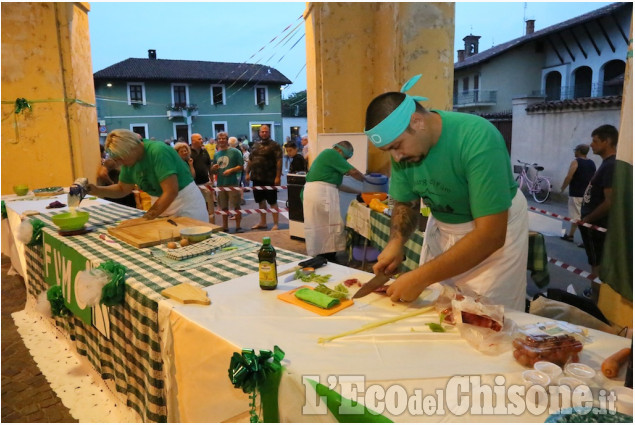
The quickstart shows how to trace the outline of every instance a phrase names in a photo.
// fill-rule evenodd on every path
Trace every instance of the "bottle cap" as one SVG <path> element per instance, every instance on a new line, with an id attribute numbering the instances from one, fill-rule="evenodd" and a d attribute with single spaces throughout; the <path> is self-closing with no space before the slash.
<path id="1" fill-rule="evenodd" d="M 268 245 L 269 245 L 271 241 L 270 242 L 270 237 L 263 237 L 263 244 Z"/>

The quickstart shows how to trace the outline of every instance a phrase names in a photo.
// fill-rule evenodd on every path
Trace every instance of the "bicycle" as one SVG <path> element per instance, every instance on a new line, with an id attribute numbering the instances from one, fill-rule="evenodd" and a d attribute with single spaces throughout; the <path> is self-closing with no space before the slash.
<path id="1" fill-rule="evenodd" d="M 551 182 L 547 177 L 539 176 L 539 172 L 544 170 L 544 167 L 537 165 L 536 163 L 532 164 L 526 163 L 519 160 L 518 161 L 521 165 L 514 165 L 514 173 L 518 174 L 515 180 L 518 184 L 519 189 L 522 191 L 523 183 L 525 183 L 529 192 L 537 203 L 544 203 L 549 198 L 551 191 Z M 527 172 L 530 166 L 536 170 L 536 175 L 534 181 L 530 178 Z"/>

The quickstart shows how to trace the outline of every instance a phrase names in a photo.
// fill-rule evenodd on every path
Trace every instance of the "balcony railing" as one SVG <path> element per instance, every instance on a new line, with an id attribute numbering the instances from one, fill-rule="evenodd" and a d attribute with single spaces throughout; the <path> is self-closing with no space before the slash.
<path id="1" fill-rule="evenodd" d="M 590 83 L 559 87 L 554 89 L 550 89 L 546 91 L 537 90 L 530 93 L 531 96 L 541 96 L 545 97 L 547 101 L 554 100 L 574 99 L 584 97 L 598 97 L 622 95 L 623 87 L 623 83 L 613 83 L 609 84 L 605 83 Z"/>
<path id="2" fill-rule="evenodd" d="M 198 106 L 194 104 L 189 105 L 167 105 L 167 114 L 168 118 L 180 117 L 197 116 L 198 114 Z"/>
<path id="3" fill-rule="evenodd" d="M 453 103 L 455 107 L 463 107 L 481 105 L 492 105 L 496 104 L 497 100 L 497 90 L 469 90 L 467 91 L 462 91 L 458 93 L 454 93 L 453 99 Z"/>

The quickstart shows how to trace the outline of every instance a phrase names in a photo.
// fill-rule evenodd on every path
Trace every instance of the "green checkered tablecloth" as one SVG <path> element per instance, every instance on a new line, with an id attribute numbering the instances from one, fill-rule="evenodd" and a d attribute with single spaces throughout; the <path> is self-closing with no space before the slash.
<path id="1" fill-rule="evenodd" d="M 205 287 L 256 272 L 258 268 L 257 252 L 260 244 L 240 238 L 241 245 L 252 244 L 253 250 L 244 250 L 238 255 L 202 265 L 193 269 L 178 272 L 158 262 L 152 256 L 149 249 L 139 249 L 120 241 L 121 248 L 106 243 L 97 236 L 105 231 L 102 223 L 111 223 L 138 215 L 143 212 L 114 204 L 83 209 L 91 212 L 91 220 L 97 228 L 94 232 L 78 236 L 61 237 L 52 224 L 49 213 L 39 216 L 47 225 L 43 231 L 49 236 L 60 240 L 96 266 L 110 258 L 126 267 L 126 297 L 124 305 L 109 308 L 112 338 L 108 339 L 91 326 L 74 317 L 57 320 L 58 326 L 65 329 L 79 353 L 86 356 L 102 377 L 114 381 L 117 390 L 125 395 L 128 406 L 136 410 L 146 422 L 167 422 L 167 412 L 163 364 L 159 338 L 158 303 L 165 299 L 159 291 L 185 281 L 197 283 Z M 43 250 L 41 246 L 26 248 L 27 280 L 27 290 L 30 296 L 35 297 L 48 288 L 44 278 L 44 268 Z M 303 255 L 280 249 L 276 251 L 278 265 L 307 258 Z"/>
<path id="2" fill-rule="evenodd" d="M 370 219 L 369 223 L 370 227 L 369 236 L 369 240 L 373 246 L 381 251 L 388 243 L 390 235 L 390 222 L 391 218 L 385 214 L 370 210 Z M 423 242 L 423 233 L 417 229 L 411 236 L 405 246 L 405 253 L 406 259 L 402 264 L 402 268 L 407 271 L 411 271 L 418 267 L 421 249 Z M 354 200 L 349 207 L 349 213 L 351 208 L 360 208 L 369 209 L 364 205 Z M 361 223 L 356 223 L 356 227 L 362 225 Z M 349 228 L 352 226 L 346 224 Z"/>

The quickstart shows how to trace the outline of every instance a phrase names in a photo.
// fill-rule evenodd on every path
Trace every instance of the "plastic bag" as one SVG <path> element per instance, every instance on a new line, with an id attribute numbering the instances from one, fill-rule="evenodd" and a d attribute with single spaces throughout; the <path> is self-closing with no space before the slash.
<path id="1" fill-rule="evenodd" d="M 511 349 L 512 336 L 516 330 L 515 322 L 504 319 L 504 306 L 492 304 L 485 298 L 472 293 L 467 293 L 443 284 L 443 289 L 435 305 L 437 311 L 444 317 L 444 321 L 456 326 L 462 338 L 466 340 L 472 347 L 485 354 L 492 355 L 500 354 Z"/>

